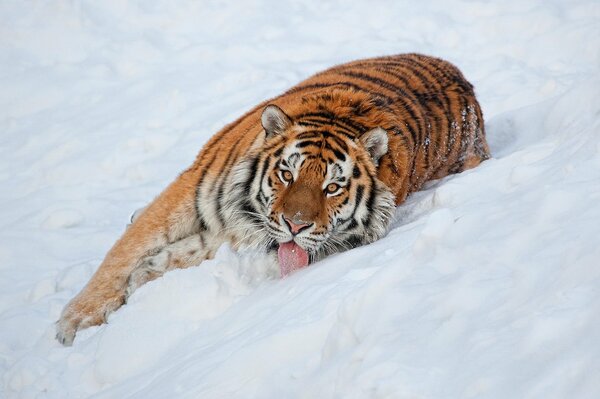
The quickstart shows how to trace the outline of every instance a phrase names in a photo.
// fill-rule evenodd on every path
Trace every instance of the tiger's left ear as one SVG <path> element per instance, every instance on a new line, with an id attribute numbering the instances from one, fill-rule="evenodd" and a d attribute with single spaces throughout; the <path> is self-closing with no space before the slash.
<path id="1" fill-rule="evenodd" d="M 376 165 L 378 164 L 379 160 L 388 150 L 388 135 L 386 131 L 380 127 L 377 127 L 367 132 L 360 137 L 360 141 L 365 148 L 370 154 L 373 160 Z"/>
<path id="2" fill-rule="evenodd" d="M 261 122 L 267 136 L 267 138 L 272 137 L 277 134 L 283 133 L 292 123 L 290 118 L 282 109 L 275 105 L 269 104 L 264 108 L 261 118 Z"/>

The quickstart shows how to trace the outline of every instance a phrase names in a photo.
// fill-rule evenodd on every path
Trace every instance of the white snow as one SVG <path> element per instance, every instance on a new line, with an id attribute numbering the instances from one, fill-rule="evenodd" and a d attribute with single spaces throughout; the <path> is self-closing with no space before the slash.
<path id="1" fill-rule="evenodd" d="M 0 398 L 378 398 L 600 398 L 600 4 L 596 1 L 382 1 L 365 3 L 310 1 L 181 2 L 116 0 L 97 2 L 0 2 Z M 420 52 L 443 57 L 457 64 L 475 85 L 484 111 L 493 158 L 474 170 L 435 182 L 398 208 L 396 221 L 387 237 L 371 245 L 333 256 L 280 281 L 264 254 L 221 248 L 215 259 L 195 268 L 171 272 L 139 289 L 106 325 L 83 330 L 69 349 L 57 344 L 54 325 L 64 304 L 80 290 L 128 223 L 131 212 L 147 203 L 194 159 L 195 154 L 214 132 L 256 104 L 324 68 L 347 60 L 403 52 Z"/>

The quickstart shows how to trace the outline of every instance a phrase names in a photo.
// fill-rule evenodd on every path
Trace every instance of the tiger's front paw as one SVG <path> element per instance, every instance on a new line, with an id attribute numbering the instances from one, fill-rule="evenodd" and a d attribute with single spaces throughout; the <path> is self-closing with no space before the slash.
<path id="1" fill-rule="evenodd" d="M 56 338 L 62 345 L 71 346 L 78 330 L 104 323 L 108 314 L 115 310 L 123 304 L 124 300 L 122 295 L 118 295 L 109 297 L 87 296 L 82 293 L 67 304 L 56 324 Z"/>
<path id="2" fill-rule="evenodd" d="M 65 309 L 59 320 L 56 323 L 56 338 L 62 345 L 67 346 L 71 346 L 75 337 L 76 333 L 79 328 L 84 317 L 82 314 L 78 314 L 74 312 L 70 312 Z"/>

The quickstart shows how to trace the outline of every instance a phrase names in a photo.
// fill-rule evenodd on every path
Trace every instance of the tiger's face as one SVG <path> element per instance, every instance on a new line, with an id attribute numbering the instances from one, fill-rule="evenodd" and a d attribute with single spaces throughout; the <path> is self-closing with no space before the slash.
<path id="1" fill-rule="evenodd" d="M 387 133 L 382 129 L 378 128 L 366 133 L 358 139 L 336 132 L 333 126 L 308 127 L 293 121 L 279 108 L 271 105 L 265 109 L 262 119 L 267 138 L 261 159 L 265 169 L 255 177 L 254 185 L 261 203 L 256 204 L 264 213 L 264 223 L 269 236 L 278 244 L 294 242 L 314 260 L 331 253 L 352 248 L 378 239 L 385 233 L 394 208 L 393 196 L 389 189 L 377 179 L 377 165 L 379 158 L 387 152 Z"/>
<path id="2" fill-rule="evenodd" d="M 314 258 L 321 252 L 332 252 L 342 249 L 348 249 L 363 242 L 359 225 L 370 224 L 369 207 L 375 207 L 377 188 L 375 183 L 370 177 L 373 171 L 365 164 L 363 151 L 352 140 L 342 140 L 312 133 L 288 133 L 282 145 L 279 157 L 274 162 L 262 184 L 264 192 L 270 199 L 267 209 L 268 214 L 267 229 L 270 235 L 279 243 L 294 241 Z M 370 198 L 364 198 L 368 192 Z"/>
<path id="3" fill-rule="evenodd" d="M 332 126 L 309 127 L 293 121 L 279 108 L 271 105 L 266 108 L 263 114 L 262 121 L 266 136 L 265 144 L 235 174 L 238 180 L 233 185 L 239 188 L 233 195 L 241 214 L 252 222 L 246 225 L 263 231 L 268 246 L 279 248 L 280 263 L 282 258 L 293 258 L 291 262 L 297 264 L 315 261 L 333 253 L 345 250 L 377 240 L 385 234 L 394 209 L 394 198 L 392 193 L 377 177 L 377 166 L 379 158 L 387 152 L 387 133 L 382 129 L 376 128 L 358 138 L 336 132 Z"/>

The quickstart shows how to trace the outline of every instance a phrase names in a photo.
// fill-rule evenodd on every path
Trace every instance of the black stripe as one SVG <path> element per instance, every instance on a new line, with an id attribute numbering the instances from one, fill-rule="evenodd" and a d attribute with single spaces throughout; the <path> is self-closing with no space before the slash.
<path id="1" fill-rule="evenodd" d="M 246 180 L 245 187 L 245 193 L 249 195 L 252 181 L 255 175 L 259 160 L 258 156 L 254 156 L 252 159 L 250 166 L 248 169 L 250 172 L 248 175 L 248 179 Z"/>
<path id="2" fill-rule="evenodd" d="M 272 252 L 276 251 L 279 246 L 279 245 L 277 242 L 277 241 L 271 239 L 267 244 L 267 250 L 268 252 Z"/>
<path id="3" fill-rule="evenodd" d="M 296 137 L 297 140 L 301 140 L 317 138 L 321 138 L 322 136 L 322 132 L 318 130 L 312 130 L 310 131 L 306 131 L 298 134 Z"/>
<path id="4" fill-rule="evenodd" d="M 275 152 L 273 154 L 274 157 L 279 157 L 283 151 L 284 146 L 279 147 L 276 151 L 275 149 Z"/>
<path id="5" fill-rule="evenodd" d="M 365 228 L 369 228 L 371 221 L 370 216 L 372 216 L 373 210 L 373 205 L 375 201 L 375 196 L 376 192 L 375 187 L 375 182 L 373 176 L 369 175 L 371 186 L 370 184 L 370 189 L 369 196 L 367 200 L 366 205 L 368 211 L 366 219 L 363 219 L 362 221 Z"/>
<path id="6" fill-rule="evenodd" d="M 339 117 L 332 112 L 328 111 L 313 111 L 294 116 L 294 118 L 299 120 L 304 119 L 308 119 L 314 122 L 319 120 L 318 118 L 324 119 L 327 123 L 332 124 L 339 125 L 339 127 L 344 128 L 353 134 L 361 133 L 368 129 L 363 125 L 353 120 L 347 118 Z"/>
<path id="7" fill-rule="evenodd" d="M 210 168 L 214 162 L 217 156 L 217 151 L 213 155 L 213 156 L 206 166 L 203 168 L 204 170 L 199 179 L 196 186 L 195 193 L 195 199 L 194 203 L 199 221 L 201 231 L 207 230 L 208 227 L 199 206 L 200 192 L 203 181 Z"/>
<path id="8" fill-rule="evenodd" d="M 323 119 L 314 117 L 312 118 L 306 118 L 302 120 L 298 120 L 294 123 L 305 126 L 325 128 L 329 128 L 353 140 L 359 132 L 350 128 L 342 123 L 335 120 L 329 119 Z M 324 132 L 327 130 L 320 130 L 319 131 Z"/>
<path id="9" fill-rule="evenodd" d="M 324 132 L 323 135 L 326 139 L 332 139 L 342 150 L 343 151 L 347 153 L 348 151 L 348 147 L 346 143 L 344 140 L 335 135 L 328 132 Z"/>
<path id="10" fill-rule="evenodd" d="M 262 192 L 262 182 L 267 171 L 270 161 L 270 157 L 266 156 L 262 164 L 262 168 L 259 179 L 258 180 L 258 184 L 259 190 L 255 198 L 258 202 L 262 202 L 262 198 L 260 196 L 262 193 L 264 197 L 264 195 Z"/>
<path id="11" fill-rule="evenodd" d="M 257 212 L 256 208 L 254 207 L 248 199 L 247 199 L 243 201 L 241 205 L 241 209 L 245 212 L 245 217 L 247 217 L 251 222 L 256 223 L 260 223 L 261 221 L 259 217 L 255 215 Z"/>
<path id="12" fill-rule="evenodd" d="M 328 145 L 327 145 L 337 158 L 342 162 L 346 160 L 346 157 L 344 153 Z"/>
<path id="13" fill-rule="evenodd" d="M 294 123 L 301 126 L 316 127 L 321 127 L 323 123 L 319 123 L 315 121 L 303 120 L 295 120 Z"/>
<path id="14" fill-rule="evenodd" d="M 312 141 L 308 140 L 306 141 L 302 141 L 296 144 L 296 148 L 303 148 L 309 146 L 315 146 L 319 148 L 322 146 L 322 142 L 320 141 Z"/>
<path id="15" fill-rule="evenodd" d="M 348 222 L 346 221 L 352 220 L 356 221 L 355 219 L 355 215 L 362 200 L 364 191 L 364 186 L 361 184 L 359 184 L 356 191 L 355 202 L 354 208 L 350 216 L 346 219 L 344 219 L 340 221 L 342 224 Z"/>
<path id="16" fill-rule="evenodd" d="M 226 159 L 224 165 L 219 174 L 219 178 L 220 180 L 216 198 L 216 209 L 217 217 L 222 226 L 225 227 L 225 222 L 224 217 L 222 213 L 224 187 L 225 183 L 228 178 L 231 171 L 231 163 L 234 163 L 240 150 L 243 146 L 237 145 L 235 151 L 229 151 Z M 212 188 L 214 191 L 214 185 L 215 181 Z"/>
<path id="17" fill-rule="evenodd" d="M 351 71 L 342 71 L 338 72 L 339 74 L 361 80 L 369 82 L 375 84 L 388 90 L 397 95 L 391 99 L 396 100 L 398 93 L 405 96 L 409 96 L 405 89 L 380 78 L 369 75 L 363 72 Z"/>
<path id="18" fill-rule="evenodd" d="M 348 244 L 349 248 L 355 248 L 362 245 L 363 241 L 363 238 L 359 235 L 353 234 L 344 241 Z"/>
<path id="19" fill-rule="evenodd" d="M 346 230 L 351 230 L 357 227 L 358 227 L 358 223 L 354 217 L 351 221 L 346 228 Z"/>
<path id="20" fill-rule="evenodd" d="M 300 157 L 300 155 L 296 152 L 289 156 L 287 160 L 289 164 L 292 168 L 296 168 L 297 162 L 299 161 Z"/>
<path id="21" fill-rule="evenodd" d="M 302 140 L 306 140 L 316 138 L 328 140 L 329 139 L 333 140 L 341 149 L 343 151 L 347 153 L 348 151 L 348 147 L 345 141 L 336 135 L 326 130 L 313 130 L 301 133 L 295 139 Z M 326 145 L 329 145 L 328 141 Z"/>

